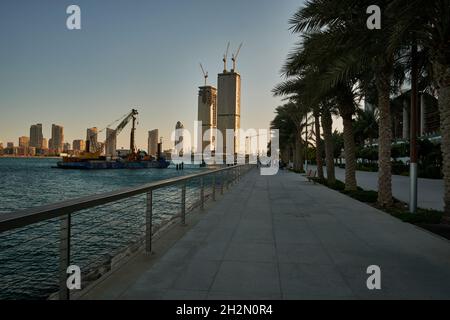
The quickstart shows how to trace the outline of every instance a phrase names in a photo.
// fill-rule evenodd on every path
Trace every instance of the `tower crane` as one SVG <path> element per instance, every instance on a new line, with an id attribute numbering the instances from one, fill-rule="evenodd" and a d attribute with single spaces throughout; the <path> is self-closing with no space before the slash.
<path id="1" fill-rule="evenodd" d="M 232 54 L 233 69 L 230 71 L 234 72 L 236 69 L 236 64 L 237 58 L 239 54 L 242 47 L 243 43 L 241 43 L 238 48 L 236 52 Z"/>
<path id="2" fill-rule="evenodd" d="M 201 63 L 200 62 L 200 66 L 205 80 L 204 79 L 205 83 L 205 87 L 207 84 L 208 72 L 205 72 L 205 71 Z"/>
<path id="3" fill-rule="evenodd" d="M 226 73 L 227 72 L 227 68 L 226 67 L 228 55 L 230 44 L 230 42 L 228 42 L 226 51 L 223 58 L 224 66 L 224 71 L 222 72 Z"/>

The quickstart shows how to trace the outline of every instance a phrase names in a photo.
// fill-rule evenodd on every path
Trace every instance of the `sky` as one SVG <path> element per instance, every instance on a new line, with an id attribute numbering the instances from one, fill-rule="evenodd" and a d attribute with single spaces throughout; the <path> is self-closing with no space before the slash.
<path id="1" fill-rule="evenodd" d="M 45 137 L 50 139 L 51 123 L 64 126 L 65 141 L 72 143 L 73 139 L 86 139 L 86 128 L 95 126 L 102 129 L 135 108 L 139 110 L 139 122 L 136 134 L 138 148 L 147 149 L 147 131 L 158 128 L 164 142 L 164 149 L 171 148 L 170 135 L 178 120 L 192 131 L 197 115 L 197 102 L 198 86 L 203 85 L 203 76 L 199 65 L 200 61 L 210 74 L 208 83 L 217 86 L 217 74 L 223 70 L 222 58 L 227 42 L 231 41 L 230 56 L 240 43 L 244 43 L 239 56 L 237 68 L 241 76 L 241 128 L 267 129 L 274 114 L 274 108 L 282 103 L 281 99 L 272 96 L 271 90 L 280 80 L 280 70 L 284 60 L 298 38 L 289 31 L 288 20 L 302 4 L 301 0 L 71 0 L 1 0 L 0 8 L 0 141 L 18 143 L 18 136 L 29 136 L 30 124 L 43 123 Z M 68 30 L 66 26 L 66 7 L 76 3 L 81 9 L 81 30 Z M 118 147 L 129 147 L 129 125 L 118 138 Z"/>

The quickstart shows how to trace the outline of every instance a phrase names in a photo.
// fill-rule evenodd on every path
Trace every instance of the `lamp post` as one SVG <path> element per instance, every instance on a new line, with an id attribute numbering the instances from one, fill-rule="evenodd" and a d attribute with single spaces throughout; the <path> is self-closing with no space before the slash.
<path id="1" fill-rule="evenodd" d="M 418 42 L 414 41 L 411 51 L 411 104 L 410 143 L 410 193 L 409 210 L 411 213 L 415 213 L 417 209 L 417 174 L 418 176 L 417 167 L 417 105 L 418 91 L 417 87 L 418 79 L 417 51 L 417 43 Z"/>

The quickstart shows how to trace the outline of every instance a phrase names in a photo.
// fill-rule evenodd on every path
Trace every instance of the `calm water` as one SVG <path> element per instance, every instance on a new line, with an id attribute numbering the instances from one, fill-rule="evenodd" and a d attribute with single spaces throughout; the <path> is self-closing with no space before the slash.
<path id="1" fill-rule="evenodd" d="M 22 159 L 0 158 L 0 214 L 97 193 L 101 193 L 177 176 L 198 172 L 198 168 L 186 168 L 182 172 L 174 169 L 118 170 L 109 170 L 87 171 L 52 169 L 58 159 Z M 53 219 L 36 225 L 0 234 L 0 299 L 25 299 L 46 298 L 50 294 L 58 290 L 59 219 Z M 78 212 L 72 216 L 71 263 L 79 265 L 83 272 L 95 270 L 119 251 L 142 236 L 145 224 L 145 194 L 133 198 Z M 179 209 L 179 200 L 180 192 L 178 187 L 170 187 L 155 191 L 153 208 L 155 224 L 159 224 L 171 218 Z M 198 195 L 198 186 L 194 183 L 187 187 L 187 206 L 195 202 Z"/>
<path id="2" fill-rule="evenodd" d="M 79 170 L 67 170 L 55 169 L 51 167 L 56 165 L 57 159 L 40 159 L 36 158 L 22 159 L 0 158 L 0 213 L 9 212 L 78 197 L 95 193 L 101 193 L 128 187 L 177 176 L 198 172 L 200 169 L 185 168 L 182 172 L 172 168 L 160 170 L 156 169 L 140 170 L 95 170 L 91 171 Z"/>

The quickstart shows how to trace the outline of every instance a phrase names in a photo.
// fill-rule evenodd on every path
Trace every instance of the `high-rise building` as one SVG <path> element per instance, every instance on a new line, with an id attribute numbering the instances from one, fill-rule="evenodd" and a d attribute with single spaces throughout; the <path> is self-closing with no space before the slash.
<path id="1" fill-rule="evenodd" d="M 156 156 L 158 151 L 159 133 L 158 129 L 155 129 L 148 132 L 148 154 L 152 156 Z"/>
<path id="2" fill-rule="evenodd" d="M 239 137 L 236 136 L 237 132 L 240 128 L 240 113 L 241 91 L 241 79 L 240 74 L 234 71 L 229 72 L 225 71 L 218 75 L 217 113 L 217 129 L 223 134 L 223 154 L 236 154 L 239 150 Z M 226 129 L 233 129 L 235 134 L 233 140 L 234 141 L 227 141 L 226 133 Z M 227 142 L 235 147 L 233 151 L 227 149 Z"/>
<path id="3" fill-rule="evenodd" d="M 98 129 L 95 127 L 91 128 L 88 128 L 87 130 L 86 141 L 86 151 L 90 152 L 94 152 L 97 150 L 98 146 Z"/>
<path id="4" fill-rule="evenodd" d="M 214 140 L 213 129 L 217 128 L 217 88 L 210 86 L 199 87 L 198 100 L 198 121 L 202 121 L 202 143 L 201 150 L 198 150 L 198 152 L 204 152 L 205 148 L 210 144 L 214 145 Z M 208 135 L 205 138 L 205 133 L 210 130 Z M 214 150 L 214 147 L 210 148 Z"/>
<path id="5" fill-rule="evenodd" d="M 112 156 L 112 157 L 116 156 L 117 143 L 117 139 L 116 130 L 108 128 L 106 130 L 106 142 L 105 146 L 106 148 L 105 152 L 107 156 Z"/>
<path id="6" fill-rule="evenodd" d="M 30 141 L 29 145 L 32 147 L 38 148 L 42 148 L 43 141 L 42 124 L 35 124 L 37 125 L 32 125 L 30 128 Z"/>
<path id="7" fill-rule="evenodd" d="M 51 150 L 55 153 L 61 153 L 63 150 L 64 138 L 63 127 L 58 125 L 53 124 L 52 127 L 52 136 L 50 146 L 49 146 Z"/>
<path id="8" fill-rule="evenodd" d="M 19 137 L 19 147 L 24 148 L 28 148 L 30 145 L 30 138 L 25 136 L 21 136 L 23 137 Z"/>
<path id="9" fill-rule="evenodd" d="M 85 141 L 80 139 L 78 140 L 74 140 L 72 146 L 74 151 L 85 151 Z"/>

